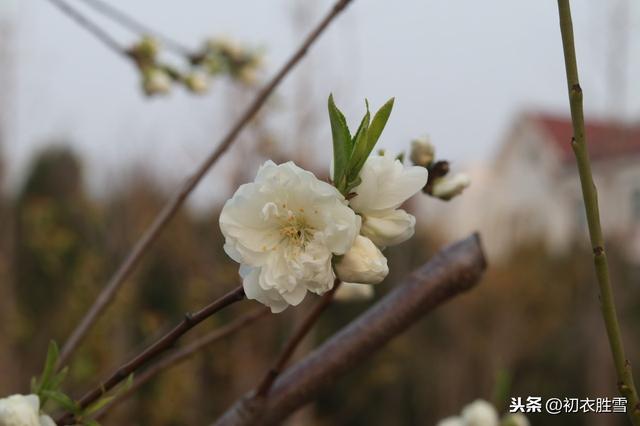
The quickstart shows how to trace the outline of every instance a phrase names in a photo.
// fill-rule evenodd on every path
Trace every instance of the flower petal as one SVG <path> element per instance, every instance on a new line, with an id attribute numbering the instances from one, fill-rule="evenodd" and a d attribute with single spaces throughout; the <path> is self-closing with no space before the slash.
<path id="1" fill-rule="evenodd" d="M 401 162 L 386 152 L 383 156 L 372 156 L 368 158 L 360 174 L 362 182 L 353 190 L 357 195 L 350 200 L 350 204 L 355 211 L 361 213 L 368 213 L 372 211 L 378 211 L 398 208 L 405 201 L 423 188 L 427 181 L 428 171 L 423 167 L 414 166 L 405 168 Z"/>
<path id="2" fill-rule="evenodd" d="M 396 245 L 405 241 L 413 236 L 415 229 L 415 217 L 400 209 L 371 213 L 365 216 L 361 230 L 361 234 L 368 238 L 379 247 L 386 247 Z"/>

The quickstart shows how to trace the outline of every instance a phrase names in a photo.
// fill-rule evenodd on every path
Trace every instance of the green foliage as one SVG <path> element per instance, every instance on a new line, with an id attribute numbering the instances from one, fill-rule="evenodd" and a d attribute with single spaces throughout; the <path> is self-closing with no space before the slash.
<path id="1" fill-rule="evenodd" d="M 344 114 L 335 105 L 332 94 L 328 101 L 328 108 L 333 140 L 333 183 L 344 196 L 348 195 L 352 189 L 360 183 L 359 174 L 367 159 L 373 150 L 387 122 L 393 107 L 394 99 L 392 98 L 379 109 L 371 121 L 368 103 L 365 99 L 366 111 L 355 134 L 351 136 Z"/>

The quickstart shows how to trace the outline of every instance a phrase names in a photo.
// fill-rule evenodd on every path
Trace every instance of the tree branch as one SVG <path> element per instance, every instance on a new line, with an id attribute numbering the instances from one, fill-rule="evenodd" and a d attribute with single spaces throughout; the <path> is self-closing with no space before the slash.
<path id="1" fill-rule="evenodd" d="M 190 194 L 209 170 L 228 149 L 242 130 L 249 122 L 285 77 L 305 55 L 311 46 L 331 23 L 345 8 L 353 0 L 338 0 L 330 11 L 311 33 L 307 37 L 293 55 L 282 67 L 272 79 L 257 95 L 255 99 L 233 126 L 226 136 L 222 139 L 218 146 L 204 161 L 178 192 L 164 207 L 136 244 L 98 296 L 93 304 L 74 330 L 62 349 L 58 365 L 58 369 L 67 362 L 72 354 L 105 309 L 110 304 L 118 290 L 134 269 L 139 261 L 177 212 Z"/>
<path id="2" fill-rule="evenodd" d="M 300 343 L 309 332 L 320 316 L 332 302 L 335 293 L 341 283 L 338 279 L 336 279 L 333 288 L 328 292 L 324 294 L 322 298 L 304 320 L 289 339 L 280 355 L 272 368 L 267 373 L 257 388 L 256 393 L 256 397 L 265 397 L 269 392 L 274 382 L 282 371 Z"/>
<path id="3" fill-rule="evenodd" d="M 318 392 L 352 369 L 394 337 L 403 332 L 426 314 L 453 297 L 473 287 L 481 277 L 486 265 L 478 236 L 474 235 L 439 252 L 427 263 L 413 273 L 392 291 L 301 361 L 289 369 L 277 379 L 267 398 L 254 398 L 253 392 L 244 396 L 216 421 L 215 426 L 268 425 L 279 424 L 293 412 L 313 399 Z"/>
<path id="4" fill-rule="evenodd" d="M 97 39 L 117 54 L 122 55 L 130 59 L 130 56 L 125 48 L 120 45 L 117 41 L 98 25 L 87 17 L 72 7 L 65 0 L 47 0 L 79 25 L 95 36 Z"/>
<path id="5" fill-rule="evenodd" d="M 184 56 L 189 60 L 193 55 L 192 50 L 181 43 L 159 32 L 154 30 L 142 22 L 135 19 L 108 3 L 101 0 L 82 0 L 85 4 L 123 26 L 141 35 L 147 35 L 152 37 L 159 41 L 162 45 L 180 55 Z"/>
<path id="6" fill-rule="evenodd" d="M 103 419 L 111 409 L 128 398 L 135 393 L 138 389 L 160 373 L 186 361 L 200 351 L 226 337 L 234 334 L 246 326 L 263 317 L 271 311 L 267 308 L 259 308 L 232 322 L 222 327 L 215 329 L 182 348 L 178 349 L 156 363 L 152 365 L 141 373 L 136 375 L 130 388 L 120 394 L 110 403 L 95 414 L 94 419 Z"/>
<path id="7" fill-rule="evenodd" d="M 558 0 L 559 15 L 569 97 L 574 136 L 571 142 L 576 158 L 584 201 L 597 278 L 599 286 L 601 311 L 605 324 L 618 379 L 618 385 L 620 393 L 627 398 L 628 407 L 627 411 L 633 425 L 640 426 L 640 404 L 634 382 L 630 364 L 625 355 L 623 342 L 617 317 L 615 301 L 610 279 L 607 259 L 604 247 L 604 238 L 600 223 L 597 190 L 594 184 L 586 141 L 583 108 L 583 94 L 579 82 L 571 14 L 569 0 Z"/>
<path id="8" fill-rule="evenodd" d="M 101 383 L 77 401 L 78 405 L 82 409 L 86 408 L 96 401 L 102 396 L 138 369 L 149 361 L 155 358 L 173 346 L 177 340 L 198 324 L 226 307 L 236 302 L 245 299 L 244 287 L 240 286 L 211 303 L 196 313 L 187 313 L 184 318 L 179 324 L 140 354 L 120 367 L 105 381 Z M 66 413 L 56 420 L 57 425 L 63 425 L 74 424 L 74 415 L 71 413 Z"/>

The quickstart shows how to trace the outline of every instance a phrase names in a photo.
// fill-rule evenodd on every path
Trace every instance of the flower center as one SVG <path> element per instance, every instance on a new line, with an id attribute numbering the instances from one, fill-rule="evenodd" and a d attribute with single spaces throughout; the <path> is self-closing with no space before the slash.
<path id="1" fill-rule="evenodd" d="M 308 243 L 312 240 L 315 230 L 310 226 L 306 222 L 304 215 L 299 215 L 289 211 L 286 219 L 284 220 L 280 229 L 280 233 L 289 244 L 299 248 L 304 249 Z"/>

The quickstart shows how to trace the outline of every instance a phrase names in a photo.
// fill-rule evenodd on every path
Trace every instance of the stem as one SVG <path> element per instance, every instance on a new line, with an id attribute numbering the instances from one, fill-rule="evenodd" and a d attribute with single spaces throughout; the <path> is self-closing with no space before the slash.
<path id="1" fill-rule="evenodd" d="M 327 15 L 307 37 L 295 52 L 266 86 L 257 94 L 256 98 L 236 122 L 214 151 L 209 155 L 173 198 L 169 200 L 136 244 L 95 300 L 93 304 L 74 330 L 62 349 L 58 364 L 59 369 L 66 363 L 98 318 L 114 298 L 118 290 L 134 269 L 142 257 L 175 215 L 190 194 L 209 170 L 227 150 L 236 139 L 239 134 L 263 105 L 275 89 L 294 67 L 305 55 L 311 46 L 325 30 L 328 26 L 345 8 L 353 0 L 338 0 Z"/>
<path id="2" fill-rule="evenodd" d="M 167 356 L 151 366 L 140 374 L 136 375 L 131 387 L 124 392 L 120 394 L 110 403 L 95 414 L 94 419 L 100 419 L 104 417 L 108 411 L 134 394 L 138 389 L 160 373 L 173 367 L 187 360 L 200 351 L 228 336 L 234 334 L 241 329 L 261 318 L 271 311 L 267 308 L 261 308 L 255 310 L 240 318 L 222 327 L 215 329 L 189 344 Z"/>
<path id="3" fill-rule="evenodd" d="M 150 27 L 119 10 L 112 5 L 101 0 L 82 0 L 85 4 L 123 26 L 142 35 L 148 35 L 159 41 L 162 45 L 178 54 L 190 58 L 193 54 L 192 50 L 181 43 L 158 32 L 150 28 Z"/>
<path id="4" fill-rule="evenodd" d="M 263 397 L 267 396 L 270 389 L 277 378 L 282 371 L 300 343 L 308 333 L 321 315 L 331 303 L 335 293 L 341 284 L 340 280 L 336 279 L 333 288 L 323 296 L 310 313 L 304 320 L 288 341 L 273 367 L 269 370 L 257 388 L 256 393 L 256 397 Z"/>
<path id="5" fill-rule="evenodd" d="M 436 308 L 459 294 L 472 288 L 478 283 L 487 266 L 478 236 L 474 235 L 439 252 L 432 259 L 395 285 L 391 291 L 357 318 L 344 327 L 303 359 L 285 371 L 275 382 L 267 398 L 260 399 L 254 398 L 251 392 L 242 397 L 215 422 L 215 426 L 281 425 L 289 415 L 313 399 L 322 390 L 333 384 L 341 377 L 349 373 L 366 359 L 374 354 L 393 338 L 399 335 Z"/>
<path id="6" fill-rule="evenodd" d="M 610 281 L 608 264 L 604 246 L 604 239 L 600 223 L 597 191 L 593 180 L 590 162 L 586 144 L 583 105 L 583 94 L 579 83 L 571 14 L 569 0 L 558 0 L 560 23 L 572 122 L 574 135 L 571 142 L 577 162 L 587 219 L 588 227 L 594 258 L 594 262 L 600 295 L 600 305 L 617 374 L 619 391 L 627 400 L 627 411 L 633 425 L 640 426 L 640 405 L 632 374 L 630 363 L 626 358 L 621 334 L 617 316 L 613 291 Z"/>
<path id="7" fill-rule="evenodd" d="M 47 0 L 53 5 L 59 9 L 63 13 L 73 20 L 79 25 L 91 33 L 100 41 L 113 51 L 120 55 L 124 55 L 125 57 L 129 57 L 125 49 L 120 44 L 98 25 L 72 7 L 63 0 Z"/>
<path id="8" fill-rule="evenodd" d="M 226 307 L 245 298 L 244 288 L 240 286 L 211 303 L 196 313 L 187 313 L 184 318 L 179 324 L 140 354 L 120 367 L 105 381 L 101 383 L 92 390 L 83 396 L 77 403 L 81 410 L 89 406 L 139 368 L 173 346 L 177 340 L 198 324 Z M 59 425 L 63 425 L 74 424 L 74 415 L 71 413 L 66 413 L 55 422 Z"/>

